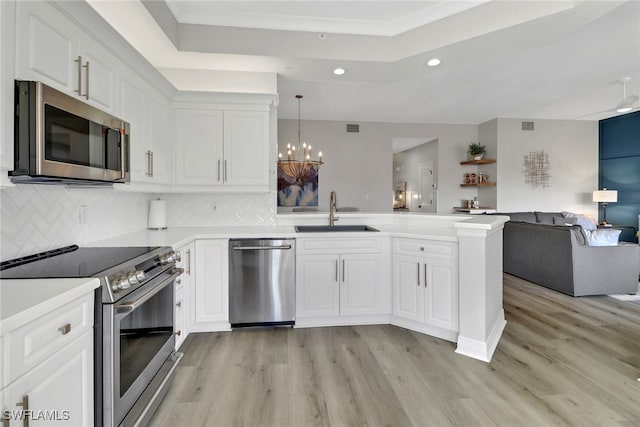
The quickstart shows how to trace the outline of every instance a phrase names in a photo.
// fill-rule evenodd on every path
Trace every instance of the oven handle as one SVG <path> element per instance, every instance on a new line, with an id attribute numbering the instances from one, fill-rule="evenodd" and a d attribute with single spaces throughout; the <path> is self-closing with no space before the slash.
<path id="1" fill-rule="evenodd" d="M 184 268 L 173 268 L 171 276 L 164 280 L 159 284 L 155 286 L 135 301 L 127 301 L 120 303 L 116 304 L 115 308 L 116 314 L 124 314 L 132 312 L 158 293 L 169 284 L 175 280 L 179 276 L 184 272 Z"/>

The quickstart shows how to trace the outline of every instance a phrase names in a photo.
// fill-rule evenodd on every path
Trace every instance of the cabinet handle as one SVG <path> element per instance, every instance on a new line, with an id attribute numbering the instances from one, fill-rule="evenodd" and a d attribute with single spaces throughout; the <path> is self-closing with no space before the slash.
<path id="1" fill-rule="evenodd" d="M 217 180 L 219 183 L 220 179 L 220 163 L 221 163 L 220 159 L 218 159 L 217 164 Z"/>
<path id="2" fill-rule="evenodd" d="M 58 332 L 59 331 L 64 335 L 68 334 L 71 330 L 71 325 L 72 324 L 68 323 L 62 326 L 63 327 L 58 328 Z"/>
<path id="3" fill-rule="evenodd" d="M 178 301 L 176 304 L 177 307 L 181 307 L 182 303 L 181 301 Z"/>
<path id="4" fill-rule="evenodd" d="M 85 69 L 85 89 L 86 89 L 85 93 L 84 97 L 85 95 L 86 100 L 89 100 L 89 76 L 90 64 L 88 60 L 83 66 Z"/>
<path id="5" fill-rule="evenodd" d="M 15 406 L 22 406 L 23 410 L 23 426 L 25 427 L 29 427 L 29 398 L 28 394 L 25 394 L 22 399 L 22 402 L 18 402 Z"/>
<path id="6" fill-rule="evenodd" d="M 181 330 L 179 330 L 175 333 L 177 336 L 181 336 Z"/>
<path id="7" fill-rule="evenodd" d="M 191 276 L 191 251 L 189 248 L 187 251 L 186 249 L 187 259 L 187 269 L 186 274 L 190 276 Z"/>
<path id="8" fill-rule="evenodd" d="M 424 267 L 424 285 L 426 289 L 428 285 L 427 278 L 427 265 L 425 262 Z"/>
<path id="9" fill-rule="evenodd" d="M 151 177 L 151 152 L 149 149 L 146 153 L 147 159 L 147 171 L 145 174 L 146 176 Z"/>
<path id="10" fill-rule="evenodd" d="M 335 282 L 338 282 L 338 277 L 339 271 L 338 273 L 339 268 L 338 263 L 338 259 L 336 259 L 335 262 Z"/>
<path id="11" fill-rule="evenodd" d="M 420 287 L 420 271 L 421 263 L 419 262 L 417 262 L 417 286 Z"/>
<path id="12" fill-rule="evenodd" d="M 78 96 L 82 96 L 82 67 L 83 69 L 82 62 L 82 58 L 83 57 L 79 56 L 73 61 L 78 63 L 78 67 L 77 71 L 78 77 L 78 86 L 76 90 L 74 91 L 78 93 Z"/>
<path id="13" fill-rule="evenodd" d="M 346 260 L 342 259 L 342 281 L 344 284 L 345 280 L 345 261 Z"/>
<path id="14" fill-rule="evenodd" d="M 227 161 L 225 158 L 224 163 L 224 180 L 226 183 L 227 179 Z"/>
<path id="15" fill-rule="evenodd" d="M 177 279 L 176 280 L 176 284 L 181 284 L 181 279 L 179 278 Z"/>
<path id="16" fill-rule="evenodd" d="M 154 155 L 153 151 L 150 151 L 150 176 L 153 177 L 154 175 Z"/>

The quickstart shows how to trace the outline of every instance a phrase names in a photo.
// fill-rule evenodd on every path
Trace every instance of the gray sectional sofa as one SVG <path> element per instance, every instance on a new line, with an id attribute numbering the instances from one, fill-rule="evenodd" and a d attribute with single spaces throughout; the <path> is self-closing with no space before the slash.
<path id="1" fill-rule="evenodd" d="M 550 212 L 516 212 L 498 214 L 510 216 L 510 220 L 505 224 L 503 236 L 503 268 L 505 272 L 552 289 L 574 296 L 614 294 L 632 294 L 637 292 L 640 272 L 640 245 L 632 244 L 620 244 L 616 246 L 588 246 L 581 225 L 561 225 L 562 214 Z"/>

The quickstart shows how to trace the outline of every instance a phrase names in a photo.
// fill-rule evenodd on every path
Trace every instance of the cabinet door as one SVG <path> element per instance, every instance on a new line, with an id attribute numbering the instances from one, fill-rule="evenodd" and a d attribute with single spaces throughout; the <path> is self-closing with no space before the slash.
<path id="1" fill-rule="evenodd" d="M 424 290 L 422 286 L 423 263 L 421 257 L 415 256 L 394 254 L 393 259 L 393 314 L 396 316 L 421 322 L 424 321 Z"/>
<path id="2" fill-rule="evenodd" d="M 79 54 L 82 58 L 82 67 L 81 71 L 82 85 L 82 99 L 102 110 L 115 113 L 116 107 L 116 96 L 117 92 L 116 88 L 118 73 L 117 67 L 118 61 L 109 51 L 86 35 L 80 41 L 80 47 Z"/>
<path id="3" fill-rule="evenodd" d="M 132 182 L 142 182 L 149 181 L 150 163 L 149 152 L 151 148 L 147 136 L 147 101 L 144 92 L 143 86 L 138 82 L 127 79 L 123 79 L 121 88 L 122 110 L 122 119 L 130 123 L 130 164 L 131 178 Z"/>
<path id="4" fill-rule="evenodd" d="M 223 172 L 225 185 L 244 186 L 269 186 L 269 112 L 241 111 L 224 111 L 224 159 Z"/>
<path id="5" fill-rule="evenodd" d="M 296 317 L 304 317 L 339 316 L 339 278 L 340 274 L 339 259 L 338 255 L 297 255 L 296 272 Z"/>
<path id="6" fill-rule="evenodd" d="M 376 314 L 381 313 L 380 300 L 383 296 L 379 294 L 379 289 L 378 282 L 380 279 L 379 267 L 384 262 L 378 254 L 347 254 L 340 256 L 340 315 L 349 315 Z"/>
<path id="7" fill-rule="evenodd" d="M 77 43 L 79 31 L 75 25 L 53 6 L 46 2 L 16 2 L 16 78 L 27 80 L 38 80 L 69 94 L 73 94 L 78 87 L 78 63 L 73 61 L 77 58 Z"/>
<path id="8" fill-rule="evenodd" d="M 170 107 L 167 100 L 166 104 L 163 100 L 149 99 L 149 122 L 148 132 L 152 155 L 151 162 L 152 164 L 151 177 L 154 183 L 164 184 L 171 183 L 172 177 L 173 148 L 171 142 L 172 128 Z"/>
<path id="9" fill-rule="evenodd" d="M 431 260 L 427 259 L 425 263 L 426 275 L 424 305 L 425 303 L 425 322 L 429 324 L 450 330 L 457 330 L 458 326 L 458 281 L 457 266 L 452 262 L 437 260 Z"/>
<path id="10" fill-rule="evenodd" d="M 198 240 L 196 244 L 195 283 L 195 323 L 208 322 L 228 322 L 228 240 Z"/>
<path id="11" fill-rule="evenodd" d="M 176 129 L 176 184 L 215 185 L 222 185 L 224 177 L 223 148 L 223 112 L 214 110 L 181 109 L 176 111 L 175 125 Z M 252 153 L 245 153 L 250 158 Z"/>
<path id="12" fill-rule="evenodd" d="M 22 405 L 25 396 L 28 400 L 28 409 L 36 413 L 43 411 L 43 418 L 29 420 L 29 426 L 86 426 L 93 425 L 93 331 L 89 330 L 65 347 L 12 383 L 4 389 L 5 408 L 12 411 L 19 411 L 25 409 Z M 18 426 L 23 424 L 21 419 L 14 418 L 9 425 Z"/>
<path id="13" fill-rule="evenodd" d="M 176 351 L 189 334 L 189 325 L 194 322 L 191 321 L 193 310 L 194 279 L 195 273 L 193 269 L 195 248 L 195 244 L 191 243 L 177 249 L 182 259 L 175 265 L 184 269 L 184 273 L 176 280 L 175 297 L 175 315 Z"/>

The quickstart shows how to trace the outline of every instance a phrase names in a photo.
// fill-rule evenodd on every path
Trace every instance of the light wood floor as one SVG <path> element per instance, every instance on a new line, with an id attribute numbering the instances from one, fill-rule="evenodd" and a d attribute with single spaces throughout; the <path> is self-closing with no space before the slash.
<path id="1" fill-rule="evenodd" d="M 505 274 L 504 299 L 507 327 L 490 364 L 455 354 L 452 343 L 388 325 L 303 329 L 252 330 L 191 335 L 181 348 L 185 354 L 172 388 L 152 421 L 153 426 L 468 426 L 640 426 L 640 305 L 604 297 L 572 298 Z"/>

